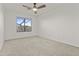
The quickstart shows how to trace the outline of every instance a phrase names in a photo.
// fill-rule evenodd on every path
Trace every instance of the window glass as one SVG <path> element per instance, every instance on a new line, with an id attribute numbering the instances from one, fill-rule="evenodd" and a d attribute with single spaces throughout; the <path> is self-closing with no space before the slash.
<path id="1" fill-rule="evenodd" d="M 21 17 L 17 17 L 16 19 L 17 27 L 17 32 L 31 32 L 32 30 L 32 19 L 28 18 Z"/>

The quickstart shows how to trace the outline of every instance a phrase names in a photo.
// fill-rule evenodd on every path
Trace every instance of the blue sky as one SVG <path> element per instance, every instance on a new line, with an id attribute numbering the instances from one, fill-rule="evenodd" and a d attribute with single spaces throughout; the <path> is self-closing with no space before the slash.
<path id="1" fill-rule="evenodd" d="M 24 23 L 22 23 L 24 18 L 21 17 L 18 17 L 16 18 L 16 22 L 17 24 L 21 24 L 22 23 L 22 25 L 24 25 Z M 25 23 L 25 25 L 27 25 L 27 26 L 31 26 L 31 22 L 32 22 L 32 20 L 29 21 L 29 19 L 26 19 L 25 22 L 27 22 L 27 23 Z M 28 22 L 27 21 L 28 21 Z"/>

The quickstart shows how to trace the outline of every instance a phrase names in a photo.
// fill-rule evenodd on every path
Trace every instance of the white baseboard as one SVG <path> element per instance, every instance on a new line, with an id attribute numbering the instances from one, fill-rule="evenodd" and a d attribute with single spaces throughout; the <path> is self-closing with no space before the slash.
<path id="1" fill-rule="evenodd" d="M 38 35 L 40 37 L 46 39 L 54 40 L 54 41 L 66 44 L 74 47 L 78 47 L 79 49 L 79 46 L 75 44 L 70 43 L 65 41 L 61 41 L 55 38 L 50 37 L 46 36 Z"/>
<path id="2" fill-rule="evenodd" d="M 3 43 L 5 42 L 1 42 L 0 45 L 0 51 L 1 51 L 3 47 Z"/>
<path id="3" fill-rule="evenodd" d="M 36 37 L 38 35 L 34 35 L 34 36 L 22 37 L 14 38 L 6 40 L 6 41 L 10 40 L 19 39 L 23 39 L 32 37 Z"/>
<path id="4" fill-rule="evenodd" d="M 63 43 L 69 45 L 76 47 L 79 47 L 78 45 L 70 43 L 71 42 L 62 41 L 52 37 L 48 36 L 38 35 L 33 35 L 35 36 L 31 36 L 18 38 L 8 39 L 11 40 L 18 39 L 22 39 L 32 37 L 41 37 L 41 38 L 53 40 L 58 42 Z"/>

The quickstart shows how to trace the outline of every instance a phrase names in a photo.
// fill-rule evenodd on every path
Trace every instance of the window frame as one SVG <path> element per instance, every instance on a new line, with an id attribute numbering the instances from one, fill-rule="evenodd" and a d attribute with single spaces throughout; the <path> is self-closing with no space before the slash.
<path id="1" fill-rule="evenodd" d="M 24 28 L 23 26 L 24 30 L 23 31 L 19 31 L 16 29 L 16 31 L 20 33 L 21 32 L 32 32 L 32 18 L 30 17 L 24 17 L 16 16 L 16 28 L 17 28 L 17 18 L 23 18 L 24 24 Z M 27 31 L 25 25 L 26 27 L 25 22 L 26 24 L 25 20 L 27 20 L 28 18 L 31 22 L 31 31 Z M 18 24 L 18 25 L 22 25 L 20 24 Z M 27 21 L 27 23 L 28 23 L 28 22 Z"/>

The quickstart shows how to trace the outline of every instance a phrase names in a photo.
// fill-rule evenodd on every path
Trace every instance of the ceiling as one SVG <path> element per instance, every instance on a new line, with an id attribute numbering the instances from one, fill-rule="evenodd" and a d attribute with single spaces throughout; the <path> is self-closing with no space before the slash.
<path id="1" fill-rule="evenodd" d="M 37 6 L 39 6 L 43 4 L 47 5 L 46 6 L 46 7 L 39 10 L 38 9 L 38 14 L 35 15 L 39 15 L 44 14 L 48 12 L 49 12 L 58 8 L 61 8 L 58 6 L 64 7 L 62 6 L 67 7 L 79 7 L 79 4 L 77 3 L 37 3 Z M 6 9 L 19 11 L 22 12 L 20 11 L 24 12 L 28 13 L 27 12 L 31 14 L 34 14 L 32 10 L 28 10 L 27 8 L 22 7 L 22 5 L 26 5 L 30 7 L 33 7 L 33 3 L 7 3 L 3 4 Z"/>
<path id="2" fill-rule="evenodd" d="M 3 4 L 6 9 L 11 10 L 22 11 L 27 13 L 27 12 L 31 14 L 35 14 L 34 13 L 32 10 L 28 10 L 27 8 L 21 6 L 23 5 L 30 6 L 28 7 L 33 7 L 33 4 L 31 3 L 5 3 L 7 4 Z M 39 6 L 43 4 L 47 5 L 46 6 L 46 7 L 39 10 L 38 9 L 38 14 L 37 15 L 44 13 L 47 9 L 47 7 L 48 5 L 44 3 L 40 3 L 38 4 L 37 2 L 37 6 Z"/>

